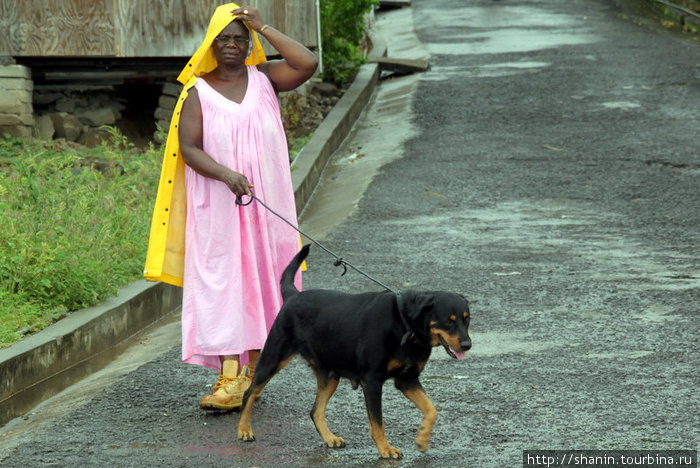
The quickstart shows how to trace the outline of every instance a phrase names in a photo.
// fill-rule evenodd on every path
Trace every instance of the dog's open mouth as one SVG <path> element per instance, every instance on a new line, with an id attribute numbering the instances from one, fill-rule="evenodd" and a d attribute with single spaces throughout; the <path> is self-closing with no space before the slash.
<path id="1" fill-rule="evenodd" d="M 438 337 L 441 343 L 448 354 L 449 355 L 453 358 L 458 360 L 462 360 L 465 358 L 466 352 L 464 351 L 458 351 L 449 346 L 442 336 L 438 335 Z"/>

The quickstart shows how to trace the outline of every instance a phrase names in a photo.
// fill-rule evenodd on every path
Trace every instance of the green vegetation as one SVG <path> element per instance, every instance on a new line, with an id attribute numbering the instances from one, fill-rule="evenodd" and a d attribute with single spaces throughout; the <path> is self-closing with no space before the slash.
<path id="1" fill-rule="evenodd" d="M 365 26 L 364 15 L 370 12 L 373 7 L 379 4 L 379 0 L 321 0 L 320 5 L 321 35 L 323 62 L 323 71 L 322 80 L 337 84 L 343 84 L 356 75 L 361 65 L 366 61 L 365 50 L 362 46 L 365 38 Z"/>
<path id="2" fill-rule="evenodd" d="M 136 152 L 116 129 L 112 129 L 112 142 L 95 148 L 66 148 L 57 152 L 49 143 L 0 137 L 0 209 L 2 216 L 0 227 L 0 347 L 6 347 L 21 339 L 26 334 L 40 330 L 71 311 L 93 305 L 117 292 L 119 288 L 141 277 L 147 244 L 150 219 L 162 158 L 161 151 L 152 147 L 144 152 Z"/>
<path id="3" fill-rule="evenodd" d="M 290 160 L 293 161 L 294 159 L 304 147 L 311 138 L 313 133 L 309 134 L 309 135 L 297 138 L 291 138 L 288 140 L 289 152 Z"/>

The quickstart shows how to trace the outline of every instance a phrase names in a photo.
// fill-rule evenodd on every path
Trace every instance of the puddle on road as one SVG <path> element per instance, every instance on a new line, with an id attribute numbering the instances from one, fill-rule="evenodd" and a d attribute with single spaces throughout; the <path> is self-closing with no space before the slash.
<path id="1" fill-rule="evenodd" d="M 511 6 L 504 4 L 494 4 L 488 6 L 480 7 L 440 10 L 434 12 L 435 20 L 441 24 L 454 27 L 455 34 L 442 36 L 440 41 L 427 44 L 430 54 L 466 55 L 471 54 L 498 54 L 528 52 L 542 49 L 591 43 L 598 40 L 593 34 L 586 32 L 588 18 L 561 13 L 554 13 L 532 6 Z"/>
<path id="2" fill-rule="evenodd" d="M 636 359 L 646 357 L 655 353 L 652 351 L 647 351 L 641 350 L 639 351 L 623 351 L 616 353 L 588 353 L 584 355 L 585 358 L 590 359 L 594 359 L 598 360 L 603 359 L 625 359 L 623 360 Z"/>
<path id="3" fill-rule="evenodd" d="M 556 13 L 542 9 L 536 6 L 512 5 L 505 3 L 493 3 L 486 6 L 461 7 L 457 9 L 431 10 L 431 16 L 435 16 L 435 22 L 445 25 L 457 27 L 482 28 L 494 29 L 501 28 L 514 28 L 541 27 L 545 25 L 549 28 L 564 28 L 568 29 L 583 25 L 587 22 L 587 17 L 576 16 L 564 13 Z"/>
<path id="4" fill-rule="evenodd" d="M 614 102 L 606 102 L 602 103 L 602 106 L 609 109 L 632 109 L 641 107 L 640 103 L 628 101 L 616 101 Z"/>
<path id="5" fill-rule="evenodd" d="M 541 30 L 512 29 L 462 35 L 455 37 L 449 37 L 452 42 L 428 43 L 428 50 L 433 54 L 461 55 L 476 54 L 498 54 L 530 52 L 543 49 L 560 47 L 570 45 L 578 45 L 591 43 L 596 41 L 595 37 L 587 34 Z"/>
<path id="6" fill-rule="evenodd" d="M 697 270 L 697 259 L 685 254 L 665 249 L 663 245 L 650 246 L 616 232 L 600 229 L 614 222 L 617 214 L 596 212 L 574 203 L 559 203 L 553 200 L 541 200 L 537 206 L 524 201 L 505 202 L 490 208 L 464 210 L 385 221 L 387 228 L 401 232 L 404 227 L 410 227 L 411 232 L 425 240 L 419 251 L 405 253 L 417 258 L 425 251 L 450 248 L 456 255 L 442 260 L 431 257 L 430 261 L 467 262 L 475 254 L 491 260 L 489 275 L 497 281 L 508 281 L 514 276 L 540 274 L 543 264 L 551 269 L 551 258 L 556 257 L 558 263 L 565 264 L 570 260 L 575 269 L 570 274 L 583 275 L 596 281 L 629 283 L 629 288 L 639 291 L 654 290 L 688 290 L 700 287 L 700 274 Z"/>

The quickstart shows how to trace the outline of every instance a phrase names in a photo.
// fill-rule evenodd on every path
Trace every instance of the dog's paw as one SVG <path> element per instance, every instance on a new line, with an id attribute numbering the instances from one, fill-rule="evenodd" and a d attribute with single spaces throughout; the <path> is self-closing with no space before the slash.
<path id="1" fill-rule="evenodd" d="M 332 436 L 324 440 L 324 441 L 328 447 L 333 448 L 342 448 L 346 446 L 346 444 L 345 440 L 341 437 L 336 436 Z"/>
<path id="2" fill-rule="evenodd" d="M 422 427 L 415 440 L 416 446 L 419 451 L 424 452 L 428 450 L 431 434 L 429 431 L 425 431 Z"/>
<path id="3" fill-rule="evenodd" d="M 238 434 L 238 439 L 242 441 L 249 442 L 255 441 L 255 437 L 252 428 L 250 428 L 244 429 L 239 427 L 237 432 Z"/>
<path id="4" fill-rule="evenodd" d="M 387 445 L 387 447 L 381 450 L 380 451 L 380 457 L 386 459 L 399 459 L 403 458 L 403 454 L 402 454 L 401 450 L 398 449 L 389 445 Z"/>

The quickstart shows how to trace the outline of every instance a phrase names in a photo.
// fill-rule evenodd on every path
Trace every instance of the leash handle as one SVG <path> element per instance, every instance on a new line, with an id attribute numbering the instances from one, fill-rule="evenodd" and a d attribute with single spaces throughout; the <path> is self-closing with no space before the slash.
<path id="1" fill-rule="evenodd" d="M 250 198 L 247 202 L 243 202 L 242 200 L 242 196 L 237 194 L 235 204 L 238 206 L 247 206 L 249 205 L 253 202 L 254 198 L 254 197 L 251 192 Z"/>

